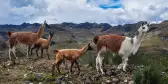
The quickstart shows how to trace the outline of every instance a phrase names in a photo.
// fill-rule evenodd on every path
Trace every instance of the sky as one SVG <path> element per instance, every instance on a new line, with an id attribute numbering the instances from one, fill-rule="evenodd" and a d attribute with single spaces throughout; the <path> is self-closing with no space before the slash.
<path id="1" fill-rule="evenodd" d="M 139 21 L 147 21 L 151 23 L 158 22 L 160 22 L 168 19 L 168 0 L 0 0 L 1 3 L 0 8 L 0 24 L 21 24 L 24 22 L 34 23 L 36 22 L 41 23 L 45 20 L 50 24 L 66 22 L 72 22 L 76 23 L 89 22 L 104 23 L 108 23 L 112 25 L 126 24 L 129 23 L 135 23 Z"/>

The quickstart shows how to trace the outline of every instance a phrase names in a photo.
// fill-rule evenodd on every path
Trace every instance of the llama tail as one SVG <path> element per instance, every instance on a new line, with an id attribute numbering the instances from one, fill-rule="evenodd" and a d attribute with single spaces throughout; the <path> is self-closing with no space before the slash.
<path id="1" fill-rule="evenodd" d="M 99 39 L 99 36 L 95 36 L 93 39 L 94 44 L 98 44 L 97 43 Z"/>
<path id="2" fill-rule="evenodd" d="M 12 32 L 7 32 L 9 38 L 12 34 Z"/>
<path id="3" fill-rule="evenodd" d="M 58 50 L 54 50 L 53 49 L 54 53 L 58 53 L 60 51 Z"/>

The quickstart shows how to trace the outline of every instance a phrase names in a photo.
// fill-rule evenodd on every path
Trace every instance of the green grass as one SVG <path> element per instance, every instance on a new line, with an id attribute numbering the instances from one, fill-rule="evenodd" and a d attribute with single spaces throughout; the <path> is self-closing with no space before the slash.
<path id="1" fill-rule="evenodd" d="M 168 78 L 166 74 L 162 74 L 162 72 L 159 68 L 151 67 L 153 66 L 149 66 L 142 68 L 138 69 L 133 72 L 133 79 L 135 84 L 167 84 L 168 82 Z"/>

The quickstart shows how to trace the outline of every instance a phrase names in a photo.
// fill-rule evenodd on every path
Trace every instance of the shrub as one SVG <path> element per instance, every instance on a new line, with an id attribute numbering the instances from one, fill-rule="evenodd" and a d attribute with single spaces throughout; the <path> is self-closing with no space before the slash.
<path id="1" fill-rule="evenodd" d="M 133 79 L 135 84 L 167 84 L 168 82 L 167 83 L 168 79 L 167 81 L 168 77 L 168 76 L 161 74 L 161 71 L 158 69 L 151 67 L 146 67 L 139 69 L 135 71 L 134 71 L 133 75 Z"/>

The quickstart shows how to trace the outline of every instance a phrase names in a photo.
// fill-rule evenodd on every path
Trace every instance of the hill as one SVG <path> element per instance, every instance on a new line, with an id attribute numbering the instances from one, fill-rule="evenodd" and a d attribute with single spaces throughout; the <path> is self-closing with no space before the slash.
<path id="1" fill-rule="evenodd" d="M 91 84 L 89 83 L 110 84 L 112 83 L 117 84 L 121 84 L 128 83 L 132 82 L 133 78 L 133 71 L 135 71 L 136 67 L 147 66 L 154 66 L 158 69 L 165 73 L 165 75 L 168 75 L 167 69 L 168 59 L 167 54 L 168 56 L 168 43 L 166 38 L 168 37 L 168 21 L 164 21 L 158 24 L 151 24 L 150 27 L 151 29 L 144 39 L 140 48 L 138 52 L 135 56 L 131 56 L 129 62 L 129 72 L 123 72 L 116 69 L 117 65 L 120 63 L 119 56 L 113 57 L 111 53 L 106 53 L 105 55 L 104 64 L 106 75 L 104 76 L 98 73 L 95 68 L 95 63 L 96 53 L 95 46 L 92 41 L 93 37 L 99 35 L 113 33 L 122 35 L 133 36 L 135 32 L 139 27 L 142 22 L 138 22 L 133 24 L 128 24 L 122 25 L 112 26 L 106 23 L 99 23 L 101 24 L 93 23 L 79 23 L 81 24 L 72 23 L 50 24 L 52 29 L 46 29 L 43 37 L 46 38 L 48 37 L 48 31 L 52 31 L 56 33 L 55 34 L 52 40 L 50 51 L 50 56 L 52 60 L 47 60 L 46 52 L 44 54 L 44 58 L 40 58 L 35 60 L 36 55 L 34 52 L 30 59 L 26 59 L 26 45 L 21 45 L 17 46 L 17 50 L 16 53 L 19 58 L 15 66 L 6 66 L 11 61 L 8 61 L 8 52 L 5 41 L 0 37 L 0 75 L 1 75 L 0 79 L 0 83 L 7 84 L 17 84 L 24 83 L 28 84 L 33 82 L 34 83 L 41 83 L 39 82 L 48 83 L 74 83 L 72 84 L 86 83 Z M 68 69 L 63 64 L 61 67 L 62 74 L 52 77 L 50 72 L 52 63 L 55 59 L 55 54 L 51 51 L 55 49 L 72 48 L 79 48 L 87 44 L 87 43 L 91 43 L 94 50 L 86 53 L 78 60 L 81 68 L 82 72 L 78 75 L 75 68 L 73 74 L 68 73 L 69 67 Z M 0 25 L 0 35 L 4 37 L 7 41 L 6 31 L 36 31 L 41 24 L 36 23 L 34 24 L 24 23 L 20 25 Z"/>

